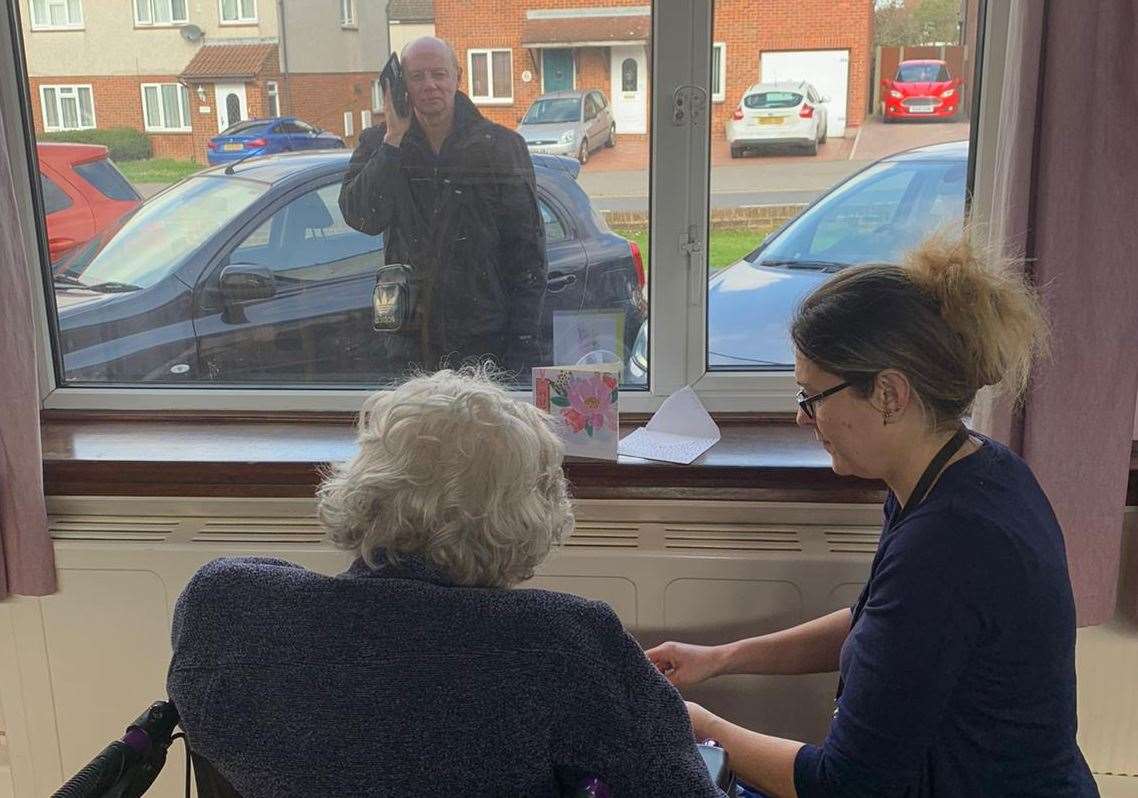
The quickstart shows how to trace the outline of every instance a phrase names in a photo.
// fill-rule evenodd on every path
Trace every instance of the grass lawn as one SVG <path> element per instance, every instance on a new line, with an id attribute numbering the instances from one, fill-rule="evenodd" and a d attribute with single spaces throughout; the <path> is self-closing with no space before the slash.
<path id="1" fill-rule="evenodd" d="M 172 184 L 191 174 L 206 167 L 193 162 L 168 159 L 148 159 L 144 160 L 119 162 L 114 163 L 131 183 L 161 183 Z"/>
<path id="2" fill-rule="evenodd" d="M 770 230 L 730 229 L 711 230 L 710 239 L 709 265 L 712 270 L 721 269 L 734 263 L 750 252 L 762 242 Z M 614 229 L 615 233 L 637 243 L 641 250 L 646 272 L 649 267 L 648 233 L 643 230 Z"/>

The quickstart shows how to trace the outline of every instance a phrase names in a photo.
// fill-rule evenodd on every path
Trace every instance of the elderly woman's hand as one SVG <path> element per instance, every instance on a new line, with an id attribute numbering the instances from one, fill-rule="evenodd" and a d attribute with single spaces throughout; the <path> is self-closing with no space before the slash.
<path id="1" fill-rule="evenodd" d="M 695 739 L 701 742 L 710 739 L 715 739 L 715 727 L 722 719 L 695 702 L 685 701 L 685 705 L 691 721 Z"/>

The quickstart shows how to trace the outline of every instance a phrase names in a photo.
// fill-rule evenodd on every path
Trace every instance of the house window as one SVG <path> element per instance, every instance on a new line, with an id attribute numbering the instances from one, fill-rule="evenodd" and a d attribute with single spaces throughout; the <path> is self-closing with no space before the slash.
<path id="1" fill-rule="evenodd" d="M 92 87 L 88 85 L 54 85 L 42 86 L 40 91 L 45 130 L 52 131 L 88 129 L 96 127 Z"/>
<path id="2" fill-rule="evenodd" d="M 344 130 L 344 136 L 352 136 L 354 133 L 354 114 L 350 111 L 345 111 L 343 116 Z"/>
<path id="3" fill-rule="evenodd" d="M 188 132 L 192 129 L 189 108 L 189 95 L 186 87 L 176 82 L 166 84 L 143 84 L 141 88 L 145 125 L 147 132 Z"/>
<path id="4" fill-rule="evenodd" d="M 372 98 L 371 107 L 373 112 L 380 112 L 384 110 L 384 101 L 382 87 L 379 80 L 374 80 L 372 83 Z"/>
<path id="5" fill-rule="evenodd" d="M 276 81 L 266 81 L 266 113 L 269 118 L 280 117 L 280 110 L 278 89 L 278 85 Z"/>
<path id="6" fill-rule="evenodd" d="M 372 126 L 371 123 L 371 110 L 360 110 L 360 128 L 361 132 Z"/>
<path id="7" fill-rule="evenodd" d="M 82 4 L 80 0 L 32 0 L 31 4 L 32 14 L 32 29 L 83 28 Z"/>
<path id="8" fill-rule="evenodd" d="M 221 23 L 226 24 L 235 24 L 257 22 L 256 0 L 221 0 Z"/>
<path id="9" fill-rule="evenodd" d="M 136 25 L 157 26 L 183 24 L 188 21 L 187 0 L 134 0 L 135 18 Z"/>
<path id="10" fill-rule="evenodd" d="M 468 51 L 469 92 L 472 100 L 484 103 L 509 104 L 513 102 L 512 89 L 512 51 L 508 49 L 481 49 Z"/>
<path id="11" fill-rule="evenodd" d="M 726 43 L 714 43 L 712 51 L 711 90 L 713 102 L 723 102 L 725 98 L 726 70 Z"/>
<path id="12" fill-rule="evenodd" d="M 341 0 L 340 7 L 340 20 L 342 26 L 354 26 L 356 23 L 354 9 L 354 0 Z"/>

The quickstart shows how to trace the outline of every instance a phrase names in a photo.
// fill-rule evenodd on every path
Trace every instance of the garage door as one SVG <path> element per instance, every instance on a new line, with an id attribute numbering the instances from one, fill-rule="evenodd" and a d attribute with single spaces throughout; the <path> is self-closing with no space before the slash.
<path id="1" fill-rule="evenodd" d="M 825 96 L 829 98 L 828 109 L 828 136 L 844 136 L 848 103 L 849 52 L 845 50 L 814 50 L 810 51 L 796 51 L 764 52 L 761 57 L 761 80 L 765 82 L 788 81 L 808 81 Z"/>

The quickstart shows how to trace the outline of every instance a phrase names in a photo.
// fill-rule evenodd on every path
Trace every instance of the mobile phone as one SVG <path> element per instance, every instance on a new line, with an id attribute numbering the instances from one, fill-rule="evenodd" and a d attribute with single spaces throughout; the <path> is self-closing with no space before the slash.
<path id="1" fill-rule="evenodd" d="M 387 88 L 396 112 L 401 117 L 407 117 L 409 109 L 407 91 L 400 62 L 397 54 L 393 52 L 384 67 L 380 75 L 380 80 Z"/>

